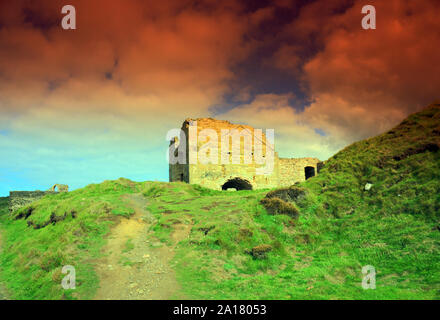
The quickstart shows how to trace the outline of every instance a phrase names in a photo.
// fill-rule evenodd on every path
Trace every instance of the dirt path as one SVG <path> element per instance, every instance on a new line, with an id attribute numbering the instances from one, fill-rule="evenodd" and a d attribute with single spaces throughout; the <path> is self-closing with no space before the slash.
<path id="1" fill-rule="evenodd" d="M 124 219 L 112 230 L 105 248 L 106 257 L 102 259 L 96 269 L 100 280 L 100 287 L 94 299 L 99 300 L 113 299 L 118 300 L 144 300 L 181 299 L 185 298 L 178 293 L 179 287 L 170 262 L 174 256 L 174 246 L 166 246 L 153 240 L 152 233 L 149 229 L 156 219 L 145 209 L 147 201 L 140 193 L 126 197 L 130 204 L 135 210 L 135 214 L 128 219 Z M 176 225 L 172 236 L 175 244 L 187 237 L 191 226 L 183 225 Z"/>

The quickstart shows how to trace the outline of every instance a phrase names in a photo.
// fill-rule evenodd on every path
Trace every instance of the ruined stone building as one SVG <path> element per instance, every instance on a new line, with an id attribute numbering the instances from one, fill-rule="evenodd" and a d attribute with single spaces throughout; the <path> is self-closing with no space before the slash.
<path id="1" fill-rule="evenodd" d="M 250 126 L 235 124 L 226 121 L 209 118 L 201 118 L 197 119 L 186 119 L 183 123 L 179 136 L 171 139 L 170 146 L 170 153 L 169 178 L 170 182 L 183 181 L 192 184 L 198 184 L 205 187 L 218 190 L 225 190 L 230 189 L 243 190 L 273 188 L 293 185 L 294 183 L 304 181 L 318 173 L 318 164 L 320 160 L 316 158 L 280 158 L 274 148 L 273 139 L 266 139 L 265 133 Z M 234 138 L 228 135 L 228 132 L 239 132 L 241 136 L 234 142 Z M 185 161 L 175 161 L 177 157 L 182 155 Z M 257 148 L 258 142 L 262 148 L 260 153 Z M 258 153 L 260 161 L 256 161 Z M 246 149 L 247 144 L 251 146 Z M 211 161 L 206 161 L 207 157 Z M 273 165 L 268 165 L 269 161 Z"/>
<path id="2" fill-rule="evenodd" d="M 10 212 L 15 211 L 40 199 L 49 194 L 55 194 L 59 192 L 68 192 L 68 185 L 56 184 L 46 191 L 39 191 L 41 190 L 33 191 L 10 191 L 9 196 L 9 208 Z"/>

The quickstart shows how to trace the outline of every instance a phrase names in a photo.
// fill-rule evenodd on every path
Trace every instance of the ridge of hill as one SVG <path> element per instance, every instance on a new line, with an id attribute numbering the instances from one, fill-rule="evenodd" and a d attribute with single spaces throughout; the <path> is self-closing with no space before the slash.
<path id="1" fill-rule="evenodd" d="M 433 104 L 419 112 L 411 115 L 394 128 L 381 135 L 357 142 L 345 148 L 326 161 L 324 166 L 319 175 L 302 184 L 303 191 L 307 191 L 307 196 L 301 197 L 297 203 L 302 209 L 303 214 L 331 215 L 339 217 L 359 211 L 367 211 L 371 215 L 376 214 L 385 216 L 405 213 L 419 216 L 431 221 L 439 220 L 440 204 L 440 130 L 440 104 Z M 281 194 L 289 187 L 277 192 Z M 271 198 L 277 195 L 272 193 Z"/>

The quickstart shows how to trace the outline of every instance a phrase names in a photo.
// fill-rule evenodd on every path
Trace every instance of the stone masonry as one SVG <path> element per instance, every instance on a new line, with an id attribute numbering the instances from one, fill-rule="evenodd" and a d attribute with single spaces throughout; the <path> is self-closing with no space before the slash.
<path id="1" fill-rule="evenodd" d="M 200 152 L 203 152 L 203 146 L 211 139 L 206 139 L 200 138 L 200 132 L 205 129 L 210 129 L 216 132 L 218 137 L 218 146 L 221 146 L 222 134 L 222 129 L 235 129 L 241 132 L 247 131 L 253 135 L 255 129 L 250 126 L 245 125 L 233 124 L 227 121 L 208 118 L 199 118 L 197 119 L 186 119 L 183 123 L 181 130 L 185 133 L 185 143 L 184 143 L 187 162 L 183 164 L 170 164 L 169 169 L 169 178 L 170 182 L 177 181 L 183 181 L 192 184 L 196 184 L 213 189 L 220 190 L 230 188 L 239 190 L 242 189 L 249 189 L 248 185 L 253 189 L 275 188 L 293 185 L 294 183 L 304 181 L 318 173 L 318 164 L 320 160 L 316 158 L 279 158 L 277 152 L 274 151 L 273 170 L 267 174 L 257 174 L 257 170 L 265 166 L 256 163 L 252 157 L 252 163 L 244 163 L 244 138 L 241 139 L 239 147 L 237 144 L 233 150 L 233 143 L 230 143 L 228 154 L 232 157 L 234 151 L 240 154 L 240 164 L 223 164 L 220 160 L 220 151 L 218 151 L 218 161 L 215 163 L 209 163 L 205 164 L 200 162 Z M 197 149 L 198 157 L 194 163 L 189 163 L 189 151 L 190 145 Z M 275 149 L 267 139 L 263 131 L 262 140 L 263 156 L 268 148 Z M 178 148 L 180 145 L 179 137 L 175 137 L 170 143 L 170 147 Z"/>
<path id="2" fill-rule="evenodd" d="M 9 209 L 11 212 L 16 210 L 42 198 L 48 194 L 55 194 L 59 192 L 68 192 L 68 186 L 64 185 L 56 184 L 47 191 L 10 191 L 9 196 Z"/>
<path id="3" fill-rule="evenodd" d="M 47 194 L 53 194 L 57 192 L 49 191 L 11 191 L 9 194 L 9 210 L 12 211 L 16 211 L 16 210 L 44 197 Z"/>

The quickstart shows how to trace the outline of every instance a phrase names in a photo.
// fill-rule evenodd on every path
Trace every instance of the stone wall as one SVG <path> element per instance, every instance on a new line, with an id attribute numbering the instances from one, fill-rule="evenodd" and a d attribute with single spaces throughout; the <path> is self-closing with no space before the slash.
<path id="1" fill-rule="evenodd" d="M 254 189 L 274 188 L 278 186 L 278 167 L 276 162 L 273 173 L 270 175 L 260 175 L 256 174 L 256 168 L 255 164 L 234 164 L 224 165 L 206 164 L 190 165 L 190 184 L 198 184 L 205 187 L 217 190 L 221 190 L 223 186 L 227 181 L 238 177 L 248 181 Z"/>
<path id="2" fill-rule="evenodd" d="M 170 181 L 184 181 L 193 184 L 198 184 L 213 189 L 221 190 L 223 185 L 229 180 L 238 177 L 249 181 L 252 185 L 254 189 L 267 188 L 272 188 L 278 186 L 278 167 L 277 156 L 275 153 L 274 163 L 274 167 L 270 174 L 263 175 L 257 173 L 257 168 L 263 168 L 264 166 L 255 163 L 252 158 L 251 163 L 245 163 L 245 156 L 244 149 L 245 137 L 241 138 L 240 144 L 233 146 L 231 139 L 229 137 L 229 150 L 222 150 L 227 152 L 228 163 L 222 165 L 221 156 L 221 147 L 222 138 L 226 140 L 227 136 L 222 136 L 222 130 L 235 129 L 244 134 L 248 134 L 253 137 L 254 130 L 251 126 L 231 124 L 229 121 L 217 120 L 210 118 L 201 118 L 197 119 L 187 119 L 183 124 L 182 129 L 186 135 L 187 159 L 189 163 L 189 157 L 190 147 L 193 146 L 193 150 L 199 155 L 203 153 L 209 156 L 211 151 L 217 153 L 217 156 L 212 158 L 214 163 L 202 163 L 199 158 L 195 164 L 182 164 L 170 165 Z M 201 133 L 204 129 L 209 129 L 216 133 L 217 139 L 217 148 L 205 149 L 206 142 L 210 141 L 208 137 L 204 137 Z M 266 153 L 266 147 L 273 148 L 271 145 L 267 146 L 266 138 L 263 131 L 261 143 L 263 155 Z M 232 164 L 232 158 L 233 154 L 240 154 L 240 164 Z M 173 143 L 180 143 L 177 138 Z"/>
<path id="3" fill-rule="evenodd" d="M 278 187 L 291 185 L 296 182 L 305 180 L 305 173 L 304 168 L 307 166 L 313 166 L 317 175 L 317 164 L 320 160 L 313 158 L 287 159 L 279 159 L 278 154 L 274 152 L 273 166 L 273 170 L 269 170 L 266 174 L 257 174 L 257 170 L 261 170 L 265 165 L 255 163 L 253 156 L 255 151 L 252 146 L 252 158 L 250 163 L 245 163 L 245 151 L 244 153 L 245 137 L 241 138 L 240 144 L 233 145 L 231 140 L 225 136 L 222 137 L 222 129 L 234 129 L 244 133 L 249 133 L 253 138 L 254 130 L 251 126 L 234 124 L 227 121 L 208 118 L 200 118 L 198 119 L 186 119 L 181 128 L 185 132 L 186 156 L 187 164 L 180 164 L 170 165 L 169 170 L 170 182 L 177 181 L 183 181 L 193 184 L 197 184 L 212 189 L 221 190 L 223 185 L 228 181 L 235 178 L 240 178 L 248 181 L 254 189 L 274 188 Z M 208 129 L 217 136 L 217 140 L 218 149 L 207 147 L 210 138 L 201 136 L 201 130 Z M 226 157 L 230 159 L 224 165 L 221 160 L 221 152 L 220 148 L 222 139 L 226 141 L 226 137 L 229 141 L 229 150 L 222 150 L 227 153 Z M 264 132 L 260 141 L 263 155 L 266 155 L 266 148 L 270 148 L 274 150 L 274 146 L 266 140 Z M 199 156 L 195 163 L 189 163 L 189 157 L 190 151 L 195 151 Z M 208 157 L 212 156 L 211 161 L 216 163 L 202 163 L 200 160 L 200 154 L 204 154 Z M 232 157 L 235 153 L 240 155 L 240 164 L 232 164 Z M 181 143 L 178 138 L 170 142 L 170 147 L 174 144 L 177 146 Z M 249 144 L 253 146 L 255 142 L 251 141 Z"/>
<path id="4" fill-rule="evenodd" d="M 296 182 L 301 182 L 306 180 L 305 169 L 307 167 L 313 167 L 315 171 L 315 175 L 319 174 L 318 173 L 318 163 L 320 163 L 320 160 L 316 158 L 279 158 L 279 186 L 288 186 L 292 185 Z"/>
<path id="5" fill-rule="evenodd" d="M 188 123 L 189 122 L 185 121 L 182 126 L 181 130 L 185 133 L 185 140 L 184 142 L 186 146 L 186 150 L 185 152 L 187 156 L 187 160 L 186 164 L 180 164 L 178 163 L 174 165 L 169 164 L 169 176 L 170 182 L 175 181 L 183 181 L 189 183 L 189 176 L 188 153 Z M 177 147 L 181 144 L 180 137 L 175 137 L 170 143 L 170 149 L 174 144 L 176 149 Z M 175 152 L 177 156 L 177 149 Z"/>
<path id="6" fill-rule="evenodd" d="M 43 197 L 47 194 L 53 194 L 57 192 L 49 191 L 11 191 L 9 197 L 9 209 L 10 211 L 14 211 L 31 203 Z"/>

